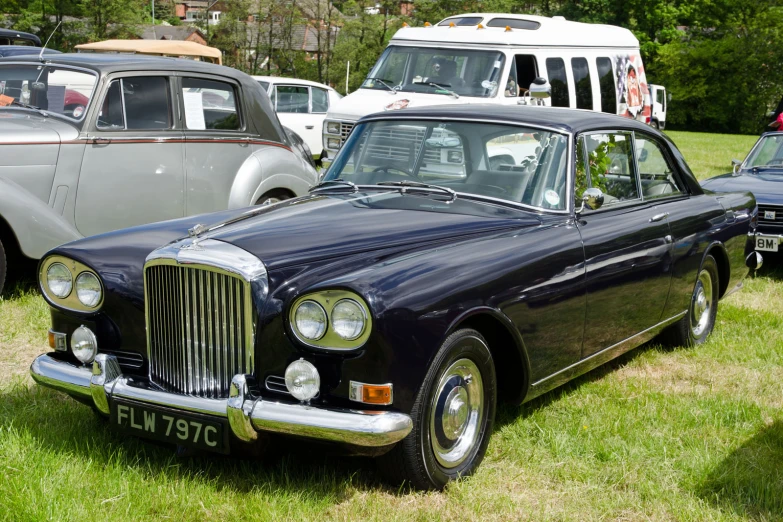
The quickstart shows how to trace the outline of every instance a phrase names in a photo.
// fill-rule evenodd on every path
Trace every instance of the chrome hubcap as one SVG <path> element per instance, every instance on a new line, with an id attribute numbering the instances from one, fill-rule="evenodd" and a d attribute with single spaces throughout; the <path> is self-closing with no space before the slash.
<path id="1" fill-rule="evenodd" d="M 708 271 L 701 271 L 699 275 L 692 299 L 691 312 L 691 327 L 694 337 L 699 338 L 703 335 L 708 328 L 710 323 L 713 303 L 712 287 L 712 280 Z"/>
<path id="2" fill-rule="evenodd" d="M 270 197 L 265 200 L 261 203 L 261 206 L 266 206 L 270 205 L 275 204 L 281 201 L 279 198 L 274 197 Z"/>
<path id="3" fill-rule="evenodd" d="M 470 454 L 478 441 L 483 411 L 483 383 L 480 372 L 474 363 L 468 359 L 459 359 L 450 366 L 439 380 L 433 399 L 430 418 L 430 437 L 434 454 L 439 463 L 446 468 L 453 468 L 462 463 Z"/>

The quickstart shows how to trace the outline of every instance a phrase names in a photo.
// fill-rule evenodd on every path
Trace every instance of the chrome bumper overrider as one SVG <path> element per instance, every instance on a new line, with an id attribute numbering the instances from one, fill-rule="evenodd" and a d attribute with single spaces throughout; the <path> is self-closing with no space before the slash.
<path id="1" fill-rule="evenodd" d="M 30 370 L 33 378 L 37 383 L 66 393 L 85 402 L 91 402 L 102 413 L 109 414 L 109 399 L 122 398 L 226 418 L 234 435 L 244 441 L 253 441 L 260 432 L 274 432 L 370 447 L 378 447 L 393 444 L 404 438 L 412 430 L 412 419 L 403 413 L 329 409 L 300 404 L 281 403 L 247 396 L 248 391 L 247 376 L 239 374 L 232 379 L 229 399 L 224 400 L 199 398 L 159 391 L 150 387 L 146 382 L 123 376 L 116 358 L 112 355 L 98 354 L 91 369 L 60 361 L 44 353 L 35 359 Z"/>

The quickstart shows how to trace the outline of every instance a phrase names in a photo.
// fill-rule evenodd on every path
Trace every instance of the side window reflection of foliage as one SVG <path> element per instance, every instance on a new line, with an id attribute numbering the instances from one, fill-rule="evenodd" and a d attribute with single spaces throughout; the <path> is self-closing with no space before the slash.
<path id="1" fill-rule="evenodd" d="M 609 171 L 612 160 L 611 155 L 615 150 L 617 146 L 614 134 L 609 134 L 607 141 L 593 140 L 598 142 L 597 146 L 587 154 L 587 165 L 589 165 L 590 176 L 589 183 L 586 174 L 586 163 L 584 159 L 585 149 L 585 137 L 580 137 L 578 141 L 576 165 L 576 197 L 579 202 L 585 189 L 593 187 L 598 188 L 605 193 L 607 192 L 607 178 L 606 176 Z"/>

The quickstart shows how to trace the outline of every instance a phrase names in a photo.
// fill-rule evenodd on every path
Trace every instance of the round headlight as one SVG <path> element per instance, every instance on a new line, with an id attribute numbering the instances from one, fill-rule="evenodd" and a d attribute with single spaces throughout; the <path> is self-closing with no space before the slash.
<path id="1" fill-rule="evenodd" d="M 90 272 L 82 272 L 76 279 L 75 286 L 78 299 L 84 305 L 91 308 L 96 307 L 101 300 L 102 294 L 101 284 L 96 275 Z"/>
<path id="2" fill-rule="evenodd" d="M 300 359 L 290 364 L 285 371 L 285 382 L 287 390 L 297 399 L 301 401 L 306 401 L 311 399 L 318 394 L 320 386 L 320 377 L 318 372 L 314 365 L 304 359 Z"/>
<path id="3" fill-rule="evenodd" d="M 365 313 L 361 306 L 355 301 L 348 299 L 343 299 L 336 304 L 331 313 L 331 322 L 333 330 L 343 339 L 348 340 L 353 340 L 359 337 L 363 332 L 365 324 Z"/>
<path id="4" fill-rule="evenodd" d="M 70 270 L 63 263 L 53 263 L 48 267 L 47 274 L 47 285 L 52 294 L 61 299 L 67 297 L 71 291 L 73 282 Z"/>
<path id="5" fill-rule="evenodd" d="M 327 133 L 332 134 L 337 134 L 339 135 L 341 131 L 341 126 L 339 122 L 327 122 Z"/>
<path id="6" fill-rule="evenodd" d="M 97 352 L 97 340 L 93 332 L 88 328 L 84 326 L 80 326 L 71 334 L 71 349 L 75 357 L 84 364 L 87 364 L 93 361 Z"/>
<path id="7" fill-rule="evenodd" d="M 299 334 L 310 340 L 316 340 L 321 338 L 326 331 L 327 325 L 327 318 L 326 313 L 322 307 L 314 301 L 310 300 L 305 300 L 297 308 L 295 314 L 295 326 Z"/>

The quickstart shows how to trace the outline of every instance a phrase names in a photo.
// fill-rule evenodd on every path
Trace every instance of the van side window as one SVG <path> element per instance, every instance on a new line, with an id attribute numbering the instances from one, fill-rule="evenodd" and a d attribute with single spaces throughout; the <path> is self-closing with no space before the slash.
<path id="1" fill-rule="evenodd" d="M 599 79 L 601 98 L 601 112 L 612 114 L 617 114 L 617 102 L 615 84 L 611 60 L 606 57 L 600 57 L 596 59 L 596 63 Z"/>
<path id="2" fill-rule="evenodd" d="M 539 75 L 536 58 L 532 55 L 516 55 L 514 59 L 516 67 L 518 84 L 520 89 L 520 95 L 525 95 L 528 91 L 530 86 Z"/>
<path id="3" fill-rule="evenodd" d="M 560 58 L 547 58 L 546 62 L 547 72 L 549 78 L 549 82 L 551 86 L 551 103 L 553 107 L 569 107 L 570 103 L 566 70 L 564 60 Z"/>
<path id="4" fill-rule="evenodd" d="M 593 110 L 593 101 L 591 79 L 587 60 L 584 58 L 571 58 L 572 69 L 575 85 L 577 108 Z"/>

